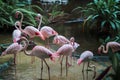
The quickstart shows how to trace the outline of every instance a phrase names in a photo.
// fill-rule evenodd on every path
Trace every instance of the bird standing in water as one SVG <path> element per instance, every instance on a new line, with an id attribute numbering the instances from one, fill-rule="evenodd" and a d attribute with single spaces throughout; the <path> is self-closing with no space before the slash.
<path id="1" fill-rule="evenodd" d="M 87 50 L 88 51 L 83 51 L 85 52 L 81 53 L 80 57 L 77 61 L 78 66 L 79 65 L 83 62 L 83 65 L 82 72 L 84 72 L 85 63 L 85 61 L 88 61 L 87 67 L 87 71 L 89 66 L 89 68 L 94 68 L 94 73 L 93 80 L 95 78 L 96 74 L 96 69 L 95 65 L 90 65 L 90 61 L 93 57 L 93 53 L 92 52 Z M 87 80 L 88 80 L 88 71 L 87 73 Z M 83 74 L 83 80 L 84 80 L 84 73 Z"/>
<path id="2" fill-rule="evenodd" d="M 58 34 L 54 29 L 49 26 L 45 26 L 41 27 L 42 17 L 41 13 L 40 15 L 39 13 L 36 18 L 39 22 L 38 29 L 43 36 L 46 41 L 46 45 L 49 49 L 49 38 L 53 36 L 58 35 Z"/>
<path id="3" fill-rule="evenodd" d="M 2 52 L 1 56 L 3 56 L 9 54 L 14 54 L 14 64 L 16 64 L 16 54 L 25 49 L 26 48 L 21 45 L 22 44 L 16 43 L 12 43 L 11 45 L 7 47 L 7 49 L 3 52 Z M 21 37 L 20 41 L 22 39 Z"/>
<path id="4" fill-rule="evenodd" d="M 43 65 L 43 61 L 45 63 L 48 69 L 48 73 L 49 79 L 50 80 L 50 68 L 45 59 L 48 58 L 49 58 L 53 61 L 54 61 L 53 52 L 43 46 L 36 46 L 30 51 L 32 52 L 27 52 L 26 50 L 28 46 L 28 40 L 27 39 L 23 39 L 26 41 L 25 46 L 24 53 L 29 56 L 35 56 L 41 59 L 41 79 L 42 79 Z"/>
<path id="5" fill-rule="evenodd" d="M 19 30 L 19 28 L 17 28 L 21 26 L 21 23 L 18 21 L 15 22 L 15 27 L 16 29 L 13 31 L 12 36 L 13 37 L 13 41 L 14 43 L 18 42 L 20 40 L 20 37 L 21 37 L 21 31 Z M 17 27 L 17 26 L 19 26 Z"/>
<path id="6" fill-rule="evenodd" d="M 101 45 L 98 49 L 98 53 L 104 52 L 102 53 L 108 53 L 109 48 L 111 48 L 113 53 L 119 51 L 120 49 L 120 43 L 112 41 L 110 42 L 109 42 L 105 45 L 107 46 Z"/>

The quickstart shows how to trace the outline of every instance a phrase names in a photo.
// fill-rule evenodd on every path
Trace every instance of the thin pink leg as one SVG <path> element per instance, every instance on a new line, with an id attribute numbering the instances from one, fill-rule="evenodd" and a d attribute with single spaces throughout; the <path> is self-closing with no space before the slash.
<path id="1" fill-rule="evenodd" d="M 42 76 L 43 68 L 43 60 L 41 58 L 41 78 L 42 80 Z"/>
<path id="2" fill-rule="evenodd" d="M 14 65 L 16 65 L 16 54 L 14 54 Z"/>
<path id="3" fill-rule="evenodd" d="M 48 68 L 48 72 L 49 80 L 50 80 L 50 69 L 45 59 L 43 59 L 43 60 Z"/>
<path id="4" fill-rule="evenodd" d="M 62 64 L 64 55 L 63 55 L 60 63 L 61 65 L 61 77 L 62 75 Z"/>

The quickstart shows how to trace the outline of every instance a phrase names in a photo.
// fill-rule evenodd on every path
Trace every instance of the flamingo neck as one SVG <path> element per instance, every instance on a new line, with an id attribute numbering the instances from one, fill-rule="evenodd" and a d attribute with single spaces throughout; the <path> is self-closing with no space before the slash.
<path id="1" fill-rule="evenodd" d="M 38 27 L 38 30 L 40 30 L 41 26 L 40 28 L 42 21 L 42 17 L 41 15 Z"/>
<path id="2" fill-rule="evenodd" d="M 23 43 L 24 45 L 23 50 L 26 55 L 31 56 L 31 53 L 30 53 L 26 50 L 29 44 L 29 42 L 26 38 L 22 38 L 19 40 L 23 41 L 21 40 L 25 41 Z"/>
<path id="3" fill-rule="evenodd" d="M 101 45 L 102 51 L 103 53 L 107 53 L 108 51 L 108 45 L 106 45 L 106 49 L 105 50 L 105 46 Z"/>
<path id="4" fill-rule="evenodd" d="M 24 13 L 20 12 L 21 16 L 21 20 L 20 21 L 22 25 L 23 18 L 23 14 Z"/>

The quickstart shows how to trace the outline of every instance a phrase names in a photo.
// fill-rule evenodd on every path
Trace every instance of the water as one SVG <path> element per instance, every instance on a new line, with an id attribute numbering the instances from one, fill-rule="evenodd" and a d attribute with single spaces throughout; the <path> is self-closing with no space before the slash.
<path id="1" fill-rule="evenodd" d="M 20 52 L 17 56 L 17 65 L 15 66 L 13 65 L 7 70 L 2 73 L 0 73 L 0 79 L 7 80 L 39 80 L 40 78 L 40 68 L 41 70 L 40 61 L 41 63 L 40 59 L 36 58 L 35 59 L 35 63 L 31 64 L 31 57 L 24 55 L 23 52 Z M 84 32 L 83 31 L 82 26 L 79 24 L 67 24 L 65 25 L 55 25 L 57 26 L 52 25 L 55 30 L 61 35 L 63 35 L 69 39 L 70 39 L 70 37 L 74 36 L 76 40 L 76 42 L 80 44 L 80 48 L 79 46 L 74 54 L 81 55 L 79 54 L 86 50 L 90 50 L 94 52 L 94 54 L 96 54 L 97 48 L 99 45 L 98 41 L 93 37 L 92 37 Z M 77 66 L 76 62 L 76 58 L 75 61 L 72 62 L 73 66 L 70 68 L 68 72 L 70 72 L 68 77 L 65 76 L 65 74 L 64 72 L 63 74 L 64 76 L 62 77 L 60 77 L 60 65 L 58 61 L 54 63 L 49 60 L 47 60 L 48 63 L 50 67 L 51 72 L 51 76 L 52 80 L 82 80 L 82 76 L 78 76 L 83 74 L 81 74 L 81 73 L 80 70 L 81 72 L 81 67 Z M 13 42 L 12 41 L 12 37 L 11 34 L 0 34 L 0 44 L 9 43 Z M 4 60 L 3 62 L 8 60 L 10 58 L 14 56 L 12 55 L 5 55 L 7 56 L 0 57 L 1 63 L 3 59 Z M 43 73 L 43 77 L 44 79 L 48 79 L 47 71 L 47 67 L 43 67 L 45 68 Z M 39 42 L 41 42 L 45 43 L 44 42 L 37 38 L 34 39 L 34 41 L 39 44 L 41 43 Z M 56 46 L 52 45 L 51 44 L 51 48 L 56 50 Z M 101 65 L 100 69 L 104 69 L 106 67 Z M 53 37 L 51 37 L 50 40 L 52 42 Z M 96 63 L 94 64 L 98 65 L 100 64 Z M 89 74 L 89 76 L 91 75 L 93 74 Z M 78 68 L 80 71 L 77 70 Z M 93 64 L 95 63 L 93 62 L 92 62 Z M 44 66 L 46 66 L 45 63 Z M 77 75 L 74 75 L 75 74 Z"/>

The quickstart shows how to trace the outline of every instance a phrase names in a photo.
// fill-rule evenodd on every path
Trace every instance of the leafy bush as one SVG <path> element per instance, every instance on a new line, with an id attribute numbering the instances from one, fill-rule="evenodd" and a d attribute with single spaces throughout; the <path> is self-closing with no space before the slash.
<path id="1" fill-rule="evenodd" d="M 112 48 L 109 48 L 108 55 L 110 61 L 112 65 L 112 69 L 114 70 L 114 73 L 111 73 L 107 75 L 105 80 L 108 79 L 109 80 L 109 78 L 112 78 L 112 80 L 119 80 L 120 78 L 119 76 L 120 72 L 120 51 L 115 52 L 113 53 L 111 49 Z M 107 37 L 105 40 L 101 40 L 102 44 L 104 45 L 108 44 L 106 43 L 111 41 L 120 42 L 120 36 L 118 35 L 113 38 Z"/>
<path id="2" fill-rule="evenodd" d="M 21 6 L 17 4 L 17 1 L 13 0 L 6 1 L 2 0 L 0 0 L 0 6 L 1 4 L 0 11 L 1 11 L 0 14 L 0 27 L 2 27 L 2 28 L 6 26 L 8 27 L 13 26 L 16 20 L 18 20 L 13 16 L 15 16 L 15 12 L 17 11 L 21 11 L 24 15 L 24 20 L 23 21 L 24 25 L 31 25 L 36 26 L 37 25 L 35 21 L 36 12 L 37 14 L 38 12 L 33 8 L 38 8 L 36 9 L 42 12 L 42 10 L 39 6 L 33 5 L 25 5 Z"/>
<path id="3" fill-rule="evenodd" d="M 120 5 L 118 1 L 119 0 L 93 0 L 93 2 L 88 3 L 86 7 L 83 9 L 80 8 L 82 7 L 77 7 L 76 10 L 83 12 L 84 16 L 87 17 L 84 22 L 83 26 L 88 26 L 87 30 L 88 29 L 93 29 L 94 27 L 94 31 L 95 29 L 97 33 L 100 32 L 105 32 L 109 31 L 112 35 L 114 31 L 115 35 L 117 31 L 118 32 L 120 29 L 120 21 L 119 17 L 120 15 Z"/>

